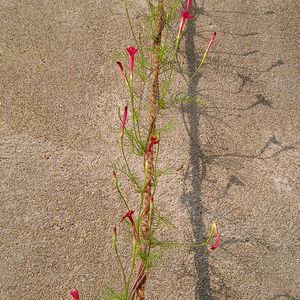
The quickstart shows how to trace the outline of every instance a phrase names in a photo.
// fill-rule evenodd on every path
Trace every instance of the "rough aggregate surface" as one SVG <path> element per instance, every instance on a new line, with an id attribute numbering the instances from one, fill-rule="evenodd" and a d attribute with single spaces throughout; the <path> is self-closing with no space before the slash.
<path id="1" fill-rule="evenodd" d="M 213 31 L 217 31 L 217 39 L 203 72 L 187 84 L 179 77 L 182 92 L 203 101 L 203 107 L 190 103 L 182 104 L 164 114 L 176 126 L 161 142 L 162 168 L 171 168 L 174 172 L 162 178 L 156 200 L 161 209 L 177 226 L 162 233 L 163 237 L 183 241 L 202 241 L 208 233 L 211 221 L 216 222 L 221 232 L 222 246 L 213 253 L 208 249 L 172 249 L 165 252 L 150 276 L 147 287 L 147 299 L 176 300 L 211 300 L 215 299 L 264 300 L 300 299 L 300 257 L 299 202 L 300 180 L 299 23 L 299 2 L 291 0 L 257 1 L 234 0 L 226 1 L 204 1 L 196 1 L 191 11 L 197 17 L 190 21 L 180 52 L 185 70 L 192 73 Z M 69 292 L 74 286 L 79 289 L 83 299 L 92 299 L 105 287 L 119 287 L 120 281 L 114 258 L 111 239 L 111 226 L 118 222 L 122 209 L 113 187 L 110 163 L 119 159 L 117 107 L 126 104 L 126 93 L 113 61 L 108 59 L 109 54 L 119 51 L 132 44 L 122 2 L 115 0 L 37 1 L 0 0 L 0 194 L 0 300 L 70 299 Z M 146 1 L 140 0 L 136 2 L 134 25 L 139 26 L 138 12 L 146 9 Z"/>

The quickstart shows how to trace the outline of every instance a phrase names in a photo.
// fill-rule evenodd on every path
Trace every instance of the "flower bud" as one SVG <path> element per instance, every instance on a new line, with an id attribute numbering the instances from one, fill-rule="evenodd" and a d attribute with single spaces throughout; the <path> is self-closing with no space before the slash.
<path id="1" fill-rule="evenodd" d="M 213 250 L 217 249 L 220 245 L 221 241 L 220 240 L 220 234 L 218 230 L 216 233 L 216 237 L 215 237 L 216 239 L 215 244 L 211 246 L 211 250 Z"/>
<path id="2" fill-rule="evenodd" d="M 80 300 L 80 298 L 79 293 L 77 289 L 73 289 L 70 293 L 74 300 Z"/>
<path id="3" fill-rule="evenodd" d="M 120 61 L 116 61 L 116 63 L 119 67 L 122 75 L 126 82 L 127 82 L 127 80 L 123 65 Z"/>

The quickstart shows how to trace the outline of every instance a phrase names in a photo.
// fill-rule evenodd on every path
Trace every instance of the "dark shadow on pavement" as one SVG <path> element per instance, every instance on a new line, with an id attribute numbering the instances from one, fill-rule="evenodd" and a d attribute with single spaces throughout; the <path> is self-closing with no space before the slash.
<path id="1" fill-rule="evenodd" d="M 189 138 L 189 166 L 185 173 L 183 185 L 183 193 L 181 197 L 182 202 L 188 210 L 193 230 L 193 234 L 196 242 L 203 242 L 206 238 L 206 231 L 204 221 L 204 213 L 208 211 L 203 205 L 204 194 L 203 185 L 207 178 L 208 167 L 212 163 L 216 163 L 217 160 L 227 157 L 233 157 L 247 159 L 256 159 L 265 160 L 273 158 L 287 151 L 294 149 L 296 145 L 284 145 L 275 135 L 270 137 L 269 139 L 257 153 L 252 154 L 230 153 L 230 152 L 219 154 L 205 153 L 202 146 L 200 127 L 202 121 L 208 117 L 215 118 L 207 113 L 208 107 L 202 107 L 192 99 L 197 99 L 199 95 L 198 85 L 201 78 L 201 73 L 195 73 L 200 62 L 199 55 L 195 49 L 195 43 L 197 39 L 195 20 L 196 16 L 204 12 L 203 5 L 205 1 L 203 1 L 202 7 L 193 6 L 192 11 L 193 19 L 189 21 L 188 27 L 185 36 L 185 52 L 187 59 L 187 98 L 191 100 L 181 104 L 180 108 L 183 119 Z M 207 247 L 194 249 L 194 259 L 197 276 L 195 295 L 195 300 L 213 300 L 210 273 L 214 274 L 214 270 L 210 268 L 208 258 L 209 253 Z M 267 98 L 262 94 L 255 95 L 256 101 L 247 107 L 241 108 L 233 108 L 233 110 L 240 111 L 246 111 L 259 105 L 264 106 L 269 109 L 274 109 L 273 102 Z M 231 174 L 226 185 L 220 195 L 221 198 L 226 197 L 229 190 L 234 186 L 244 187 L 245 183 L 235 174 Z M 249 233 L 245 239 L 234 238 L 223 242 L 223 247 L 228 245 L 253 242 L 261 244 L 269 250 L 269 246 L 261 242 Z M 237 75 L 241 83 L 237 93 L 242 93 L 245 86 L 254 82 L 249 75 L 238 73 Z M 221 292 L 226 295 L 225 299 L 234 293 L 234 289 L 223 284 Z M 244 55 L 248 55 L 259 52 L 255 50 Z M 281 62 L 271 66 L 273 67 L 281 66 Z"/>
<path id="2" fill-rule="evenodd" d="M 196 242 L 202 242 L 206 237 L 204 222 L 203 218 L 204 208 L 202 202 L 202 187 L 203 181 L 206 176 L 207 165 L 204 154 L 201 148 L 201 144 L 198 138 L 199 136 L 200 121 L 202 108 L 197 103 L 189 102 L 181 105 L 181 110 L 190 139 L 190 165 L 189 176 L 185 178 L 185 182 L 190 178 L 192 189 L 188 192 L 184 190 L 181 200 L 187 208 L 189 212 L 193 230 L 194 237 Z M 200 77 L 199 73 L 193 76 L 196 71 L 199 60 L 198 56 L 195 51 L 195 35 L 196 31 L 195 18 L 190 20 L 186 35 L 185 52 L 186 50 L 188 69 L 188 98 L 195 99 L 198 93 L 197 88 Z M 194 249 L 194 258 L 197 275 L 197 281 L 195 293 L 195 300 L 208 300 L 212 299 L 208 257 L 208 251 L 206 247 Z M 193 16 L 202 11 L 193 6 Z"/>

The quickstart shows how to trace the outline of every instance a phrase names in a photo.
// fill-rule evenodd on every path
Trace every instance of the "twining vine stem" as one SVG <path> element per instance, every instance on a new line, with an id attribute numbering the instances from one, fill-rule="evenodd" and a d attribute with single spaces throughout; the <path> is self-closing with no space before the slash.
<path id="1" fill-rule="evenodd" d="M 159 84 L 160 64 L 159 55 L 161 47 L 161 39 L 164 26 L 164 0 L 158 0 L 157 16 L 156 21 L 156 35 L 153 42 L 152 51 L 152 83 L 150 101 L 151 109 L 149 115 L 149 127 L 148 132 L 147 145 L 150 145 L 151 139 L 155 134 L 157 116 L 159 112 Z M 139 230 L 139 238 L 141 242 L 141 248 L 140 250 L 142 254 L 149 255 L 150 249 L 150 241 L 149 239 L 151 232 L 150 232 L 153 215 L 154 204 L 153 193 L 154 158 L 155 156 L 152 150 L 145 154 L 144 160 L 145 180 L 145 184 L 142 197 L 142 205 L 141 222 Z M 147 268 L 142 258 L 137 266 L 137 276 L 130 293 L 133 300 L 145 300 L 145 285 L 147 277 Z"/>

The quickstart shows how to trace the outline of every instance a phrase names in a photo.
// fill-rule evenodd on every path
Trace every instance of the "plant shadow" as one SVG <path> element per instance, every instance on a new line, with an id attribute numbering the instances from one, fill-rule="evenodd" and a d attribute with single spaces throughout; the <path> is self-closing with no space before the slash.
<path id="1" fill-rule="evenodd" d="M 189 152 L 190 160 L 190 169 L 185 173 L 183 192 L 181 200 L 188 210 L 192 224 L 193 234 L 196 242 L 202 242 L 205 238 L 205 226 L 203 218 L 204 208 L 202 202 L 203 197 L 202 192 L 203 179 L 206 177 L 207 169 L 207 162 L 199 140 L 199 129 L 201 112 L 202 108 L 196 103 L 191 102 L 189 103 L 181 104 L 181 112 L 190 140 L 190 148 Z M 199 60 L 196 54 L 194 41 L 196 32 L 195 20 L 193 18 L 189 23 L 186 33 L 185 51 L 187 56 L 188 72 L 188 80 L 187 93 L 188 97 L 192 99 L 196 97 L 198 93 L 197 87 L 201 76 L 198 72 L 195 74 Z M 197 280 L 195 292 L 195 300 L 205 299 L 209 300 L 212 299 L 210 278 L 209 271 L 208 251 L 206 247 L 202 247 L 194 251 L 194 259 L 197 275 Z M 191 190 L 187 192 L 185 186 L 189 176 L 190 178 Z M 192 11 L 195 11 L 195 6 Z"/>
<path id="2" fill-rule="evenodd" d="M 275 135 L 271 136 L 257 152 L 250 155 L 236 152 L 231 153 L 215 154 L 204 152 L 203 143 L 200 138 L 201 134 L 200 126 L 202 121 L 209 118 L 218 118 L 208 114 L 209 108 L 202 107 L 194 101 L 180 104 L 180 112 L 189 137 L 189 166 L 185 173 L 183 185 L 183 192 L 181 196 L 181 201 L 185 206 L 188 211 L 192 227 L 195 242 L 201 242 L 206 239 L 206 230 L 204 220 L 204 214 L 207 210 L 204 206 L 204 183 L 208 177 L 209 167 L 212 163 L 216 164 L 216 161 L 225 157 L 229 157 L 247 159 L 270 159 L 295 148 L 293 145 L 286 145 L 278 139 Z M 199 94 L 198 86 L 201 79 L 201 74 L 196 72 L 199 64 L 199 55 L 196 51 L 195 46 L 195 42 L 197 38 L 196 29 L 195 18 L 190 20 L 185 35 L 185 53 L 187 61 L 187 97 L 191 99 L 196 99 Z M 195 290 L 195 300 L 213 300 L 211 277 L 214 273 L 209 264 L 209 251 L 206 247 L 194 249 L 194 260 L 197 276 L 197 280 Z M 238 112 L 247 111 L 254 108 L 259 105 L 268 109 L 275 109 L 273 103 L 262 94 L 257 94 L 255 102 L 246 107 L 230 109 Z M 236 174 L 231 174 L 226 185 L 220 193 L 220 198 L 225 198 L 232 187 L 235 186 L 241 188 L 245 186 L 245 182 Z M 237 93 L 242 93 L 246 85 L 254 83 L 251 77 L 238 72 L 237 75 L 240 81 L 240 86 Z M 196 16 L 204 12 L 203 6 L 205 1 L 203 1 L 202 7 L 198 7 L 194 4 L 192 8 L 192 14 Z M 228 244 L 249 242 L 248 238 L 244 240 L 233 239 L 226 241 L 221 241 L 224 245 Z M 230 292 L 235 293 L 231 287 L 227 287 L 224 282 L 222 289 L 226 295 Z M 282 61 L 270 67 L 267 71 L 282 64 Z M 249 234 L 250 238 L 257 242 L 262 243 Z M 272 154 L 268 154 L 267 150 L 272 149 Z M 258 53 L 255 49 L 252 53 Z M 217 121 L 222 122 L 221 117 Z M 269 245 L 264 245 L 267 249 Z"/>

